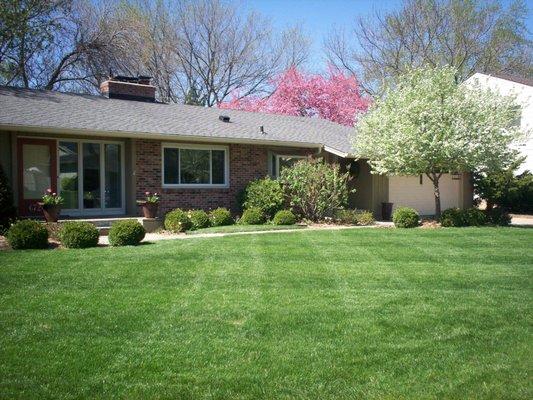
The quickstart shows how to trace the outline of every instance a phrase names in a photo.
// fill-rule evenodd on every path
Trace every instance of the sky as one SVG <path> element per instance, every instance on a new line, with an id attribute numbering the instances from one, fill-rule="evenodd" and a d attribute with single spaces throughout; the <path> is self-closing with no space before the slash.
<path id="1" fill-rule="evenodd" d="M 312 39 L 310 69 L 316 70 L 324 67 L 323 41 L 333 27 L 349 30 L 356 18 L 360 16 L 364 17 L 371 15 L 376 11 L 387 11 L 397 9 L 401 6 L 401 0 L 241 0 L 244 9 L 248 11 L 256 11 L 270 19 L 275 29 L 280 30 L 295 24 L 301 24 L 305 33 Z M 530 10 L 528 22 L 529 31 L 533 33 L 533 0 L 524 0 Z M 504 5 L 513 0 L 503 0 Z"/>

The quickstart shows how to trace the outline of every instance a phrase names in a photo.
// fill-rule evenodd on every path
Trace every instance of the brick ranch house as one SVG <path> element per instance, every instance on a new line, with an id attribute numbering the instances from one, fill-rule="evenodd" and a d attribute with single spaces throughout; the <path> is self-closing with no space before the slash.
<path id="1" fill-rule="evenodd" d="M 176 207 L 188 209 L 226 207 L 238 212 L 237 196 L 249 181 L 269 175 L 275 178 L 283 168 L 303 157 L 321 157 L 349 169 L 354 177 L 352 184 L 357 191 L 350 196 L 350 207 L 372 210 L 379 219 L 381 215 L 381 202 L 388 202 L 415 207 L 422 214 L 433 214 L 434 203 L 431 184 L 426 177 L 389 177 L 371 174 L 366 160 L 354 161 L 351 151 L 350 137 L 353 129 L 320 119 L 265 114 L 155 102 L 155 89 L 146 78 L 115 77 L 103 83 L 101 96 L 5 87 L 0 87 L 0 162 L 12 185 L 20 216 L 40 215 L 36 203 L 48 187 L 64 196 L 62 216 L 85 217 L 139 215 L 136 199 L 142 199 L 146 191 L 159 192 L 162 196 L 160 215 Z M 443 209 L 454 206 L 465 207 L 471 205 L 472 193 L 468 173 L 443 176 L 441 187 Z"/>

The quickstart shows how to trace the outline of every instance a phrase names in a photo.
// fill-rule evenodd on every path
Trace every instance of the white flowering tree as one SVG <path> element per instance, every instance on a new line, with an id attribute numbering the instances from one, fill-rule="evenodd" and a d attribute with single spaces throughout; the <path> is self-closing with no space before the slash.
<path id="1" fill-rule="evenodd" d="M 375 101 L 365 115 L 360 118 L 354 140 L 355 153 L 361 158 L 367 159 L 374 173 L 390 175 L 417 175 L 424 174 L 433 182 L 435 201 L 435 214 L 438 218 L 441 213 L 439 181 L 444 173 L 480 170 L 489 171 L 502 169 L 516 159 L 516 153 L 510 145 L 524 135 L 517 125 L 519 109 L 513 98 L 504 96 L 476 87 L 466 87 L 455 83 L 456 70 L 451 67 L 414 69 L 399 78 L 394 87 L 389 87 L 382 98 Z"/>

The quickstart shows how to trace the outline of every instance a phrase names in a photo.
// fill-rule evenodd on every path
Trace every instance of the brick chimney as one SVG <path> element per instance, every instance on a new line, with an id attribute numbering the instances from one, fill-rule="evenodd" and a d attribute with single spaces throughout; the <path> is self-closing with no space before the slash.
<path id="1" fill-rule="evenodd" d="M 151 83 L 151 77 L 145 76 L 134 77 L 120 76 L 114 76 L 103 82 L 100 86 L 100 90 L 103 95 L 111 99 L 120 99 L 140 101 L 151 102 L 155 102 L 155 94 L 156 88 Z"/>

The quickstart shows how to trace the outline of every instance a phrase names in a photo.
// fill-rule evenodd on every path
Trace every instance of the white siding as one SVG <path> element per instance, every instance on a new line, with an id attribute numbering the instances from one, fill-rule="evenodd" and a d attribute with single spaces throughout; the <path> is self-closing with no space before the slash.
<path id="1" fill-rule="evenodd" d="M 417 210 L 420 215 L 435 215 L 435 207 L 433 185 L 427 176 L 423 175 L 421 185 L 419 176 L 389 176 L 389 201 L 393 203 L 393 209 L 403 206 L 411 207 Z M 452 179 L 451 175 L 445 174 L 440 178 L 439 185 L 441 197 L 441 210 L 453 207 L 462 207 L 462 188 L 464 176 L 457 180 Z"/>

